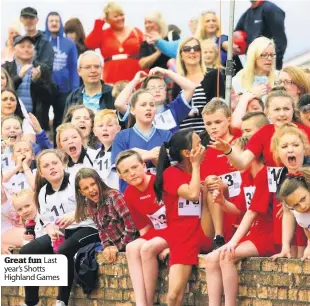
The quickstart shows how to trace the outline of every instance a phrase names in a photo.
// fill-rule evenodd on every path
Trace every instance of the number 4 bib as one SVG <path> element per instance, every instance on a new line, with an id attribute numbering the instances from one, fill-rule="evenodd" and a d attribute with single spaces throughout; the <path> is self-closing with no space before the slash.
<path id="1" fill-rule="evenodd" d="M 201 216 L 201 194 L 198 201 L 193 201 L 187 200 L 181 197 L 179 197 L 178 206 L 178 215 L 181 216 Z"/>
<path id="2" fill-rule="evenodd" d="M 167 207 L 163 206 L 154 213 L 150 215 L 147 215 L 152 223 L 154 227 L 155 230 L 158 230 L 167 228 L 166 217 L 166 208 Z"/>

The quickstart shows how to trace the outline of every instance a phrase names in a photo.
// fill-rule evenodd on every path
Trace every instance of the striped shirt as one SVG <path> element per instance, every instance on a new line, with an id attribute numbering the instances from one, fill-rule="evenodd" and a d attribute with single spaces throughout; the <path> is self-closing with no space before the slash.
<path id="1" fill-rule="evenodd" d="M 184 119 L 180 126 L 180 130 L 182 130 L 188 128 L 192 128 L 196 131 L 195 132 L 199 133 L 205 130 L 204 125 L 203 119 L 201 114 L 203 109 L 207 102 L 204 90 L 202 86 L 200 84 L 195 90 L 192 99 L 192 110 L 196 108 L 197 108 L 199 112 L 200 113 L 192 117 L 188 117 Z"/>

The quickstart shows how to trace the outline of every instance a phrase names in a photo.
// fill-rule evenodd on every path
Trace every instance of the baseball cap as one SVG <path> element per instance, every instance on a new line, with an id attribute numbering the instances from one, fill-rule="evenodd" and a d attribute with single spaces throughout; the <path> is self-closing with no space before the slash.
<path id="1" fill-rule="evenodd" d="M 34 43 L 34 41 L 32 37 L 27 35 L 21 36 L 23 35 L 17 35 L 19 36 L 15 36 L 14 39 L 14 46 L 16 46 L 16 45 L 21 43 L 25 40 L 29 40 L 33 45 Z"/>
<path id="2" fill-rule="evenodd" d="M 37 10 L 31 7 L 25 7 L 27 8 L 23 8 L 21 11 L 21 12 L 20 16 L 22 17 L 26 16 L 33 17 L 37 17 Z"/>

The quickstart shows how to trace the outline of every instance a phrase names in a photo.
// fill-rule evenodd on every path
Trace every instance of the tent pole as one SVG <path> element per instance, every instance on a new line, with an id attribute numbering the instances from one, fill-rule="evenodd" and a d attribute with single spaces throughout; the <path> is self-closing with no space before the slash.
<path id="1" fill-rule="evenodd" d="M 232 77 L 234 73 L 233 51 L 233 42 L 234 22 L 235 2 L 235 0 L 230 0 L 229 21 L 228 45 L 227 55 L 226 70 L 226 80 L 225 99 L 226 103 L 231 107 L 231 95 L 232 81 Z"/>

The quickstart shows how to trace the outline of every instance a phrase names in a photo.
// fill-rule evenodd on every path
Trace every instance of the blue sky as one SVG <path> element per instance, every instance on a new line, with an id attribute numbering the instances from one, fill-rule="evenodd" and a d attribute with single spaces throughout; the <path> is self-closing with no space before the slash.
<path id="1" fill-rule="evenodd" d="M 44 29 L 45 25 L 45 19 L 49 11 L 58 11 L 64 21 L 72 17 L 77 17 L 81 19 L 86 31 L 91 31 L 95 19 L 101 16 L 102 10 L 107 1 L 97 0 L 24 0 L 2 0 L 1 25 L 1 47 L 3 47 L 7 36 L 7 28 L 12 21 L 19 18 L 20 11 L 23 7 L 32 6 L 38 10 L 39 18 L 39 29 Z M 188 20 L 194 16 L 198 16 L 201 11 L 208 10 L 213 10 L 219 14 L 220 1 L 216 0 L 156 0 L 120 0 L 119 2 L 123 7 L 126 13 L 126 23 L 130 25 L 134 25 L 143 30 L 143 25 L 144 15 L 148 12 L 154 9 L 162 12 L 167 22 L 175 24 L 182 29 L 182 36 L 184 37 L 190 34 L 187 24 Z M 273 2 L 280 6 L 286 13 L 286 32 L 288 39 L 288 47 L 285 56 L 287 60 L 310 49 L 310 41 L 309 37 L 310 21 L 309 15 L 310 9 L 310 0 L 274 0 Z M 222 0 L 222 22 L 223 32 L 227 33 L 228 29 L 229 11 L 229 0 Z M 244 11 L 250 6 L 250 1 L 246 0 L 236 0 L 235 19 L 235 24 Z"/>

